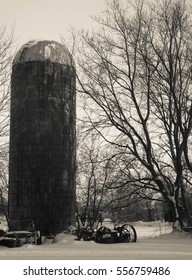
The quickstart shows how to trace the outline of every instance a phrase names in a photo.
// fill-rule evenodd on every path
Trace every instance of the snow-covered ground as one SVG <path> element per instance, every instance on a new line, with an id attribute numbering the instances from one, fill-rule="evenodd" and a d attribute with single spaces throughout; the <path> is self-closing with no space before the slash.
<path id="1" fill-rule="evenodd" d="M 172 232 L 172 229 L 170 223 L 155 222 L 147 223 L 137 222 L 133 223 L 136 230 L 138 239 L 136 243 L 126 243 L 104 244 L 99 244 L 92 241 L 76 241 L 73 235 L 61 233 L 55 237 L 55 241 L 51 244 L 47 242 L 39 246 L 30 244 L 24 245 L 18 248 L 8 248 L 0 245 L 0 259 L 10 260 L 11 259 L 46 259 L 44 260 L 53 259 L 63 259 L 67 260 L 77 259 L 81 260 L 86 259 L 136 259 L 144 260 L 153 259 L 163 260 L 170 259 L 176 260 L 185 259 L 192 260 L 192 236 L 184 234 Z"/>

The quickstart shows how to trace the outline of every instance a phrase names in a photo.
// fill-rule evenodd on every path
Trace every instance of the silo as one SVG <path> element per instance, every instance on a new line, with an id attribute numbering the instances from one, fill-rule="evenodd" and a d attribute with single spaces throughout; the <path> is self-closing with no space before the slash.
<path id="1" fill-rule="evenodd" d="M 11 111 L 10 134 L 10 152 L 9 175 L 9 221 L 33 219 L 37 229 L 42 231 L 43 234 L 57 233 L 67 229 L 69 225 L 73 223 L 75 218 L 75 170 L 76 166 L 75 161 L 75 129 L 76 103 L 75 80 L 75 69 L 74 64 L 68 51 L 63 45 L 53 41 L 30 41 L 22 47 L 17 53 L 13 62 L 11 81 Z"/>

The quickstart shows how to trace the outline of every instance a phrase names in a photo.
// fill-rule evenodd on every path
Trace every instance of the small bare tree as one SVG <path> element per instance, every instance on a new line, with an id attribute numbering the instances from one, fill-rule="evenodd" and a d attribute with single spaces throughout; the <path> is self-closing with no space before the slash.
<path id="1" fill-rule="evenodd" d="M 92 228 L 100 219 L 100 215 L 106 205 L 109 198 L 108 196 L 109 188 L 112 183 L 112 175 L 114 178 L 114 167 L 112 163 L 112 159 L 110 155 L 100 141 L 97 134 L 93 131 L 88 137 L 87 135 L 83 142 L 79 143 L 78 147 L 77 176 L 77 192 L 78 212 L 81 216 L 81 221 L 84 226 L 87 221 Z"/>
<path id="2" fill-rule="evenodd" d="M 3 161 L 0 161 L 0 213 L 2 213 L 6 218 L 8 222 L 8 191 L 7 193 L 8 187 L 8 167 L 7 162 Z"/>

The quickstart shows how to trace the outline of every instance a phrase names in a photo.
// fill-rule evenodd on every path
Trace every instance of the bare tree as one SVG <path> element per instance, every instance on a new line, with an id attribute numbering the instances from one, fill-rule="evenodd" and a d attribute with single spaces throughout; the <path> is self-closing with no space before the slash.
<path id="1" fill-rule="evenodd" d="M 3 161 L 0 161 L 0 213 L 2 213 L 6 218 L 8 222 L 8 191 L 7 193 L 8 187 L 8 167 L 7 162 Z"/>
<path id="2" fill-rule="evenodd" d="M 100 219 L 100 214 L 104 209 L 109 200 L 109 189 L 113 182 L 115 176 L 114 167 L 111 156 L 108 152 L 105 146 L 102 145 L 98 136 L 95 132 L 92 132 L 90 136 L 86 136 L 85 140 L 78 144 L 78 160 L 77 164 L 78 168 L 77 177 L 77 192 L 78 212 L 81 216 L 81 221 L 84 226 L 87 221 L 92 228 Z M 82 140 L 83 137 L 77 137 Z"/>
<path id="3" fill-rule="evenodd" d="M 77 136 L 78 142 L 78 159 L 77 164 L 78 168 L 77 185 L 77 195 L 78 207 L 77 211 L 81 218 L 82 225 L 89 223 L 89 226 L 94 226 L 99 220 L 102 214 L 109 216 L 116 223 L 121 223 L 121 222 L 129 219 L 128 210 L 134 208 L 134 204 L 142 203 L 143 200 L 149 201 L 149 196 L 154 196 L 155 192 L 148 185 L 148 189 L 144 190 L 138 182 L 141 180 L 131 177 L 130 172 L 130 168 L 133 168 L 133 163 L 129 162 L 125 165 L 125 153 L 114 146 L 113 147 L 104 141 L 100 135 L 94 130 L 89 130 L 86 123 L 82 120 L 83 125 L 78 130 Z M 132 170 L 132 175 L 134 171 L 139 174 L 139 170 Z M 160 200 L 156 198 L 155 200 Z"/>
<path id="4" fill-rule="evenodd" d="M 143 190 L 147 189 L 161 196 L 167 202 L 174 222 L 179 220 L 179 225 L 183 227 L 184 215 L 189 225 L 192 222 L 186 199 L 187 192 L 186 183 L 191 190 L 191 178 L 189 174 L 191 170 L 190 150 L 192 117 L 191 80 L 191 45 L 192 31 L 190 10 L 184 1 L 168 0 L 163 0 L 151 5 L 139 0 L 135 5 L 128 3 L 126 7 L 119 1 L 109 1 L 104 16 L 97 17 L 96 21 L 100 24 L 100 31 L 92 33 L 83 32 L 81 44 L 79 44 L 78 76 L 79 92 L 86 95 L 94 103 L 91 107 L 91 124 L 102 136 L 109 143 L 124 151 L 124 163 L 131 162 L 133 166 L 128 170 L 129 176 L 127 182 L 127 187 L 132 183 Z"/>
<path id="5" fill-rule="evenodd" d="M 14 52 L 12 48 L 13 44 L 13 28 L 9 34 L 8 34 L 5 27 L 0 27 L 0 166 L 1 164 L 0 171 L 0 202 L 1 210 L 7 217 L 7 206 L 6 208 L 7 200 L 7 191 L 8 185 L 7 181 L 8 175 L 8 147 L 9 125 L 9 112 L 10 90 L 10 81 L 11 65 Z"/>

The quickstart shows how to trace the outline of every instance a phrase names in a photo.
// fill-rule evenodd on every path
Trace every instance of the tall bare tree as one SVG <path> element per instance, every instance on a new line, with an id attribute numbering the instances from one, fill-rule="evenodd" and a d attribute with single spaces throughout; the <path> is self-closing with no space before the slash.
<path id="1" fill-rule="evenodd" d="M 102 16 L 95 19 L 100 25 L 99 31 L 93 33 L 83 32 L 81 42 L 79 46 L 78 72 L 79 92 L 90 98 L 92 115 L 91 122 L 94 128 L 111 144 L 124 151 L 124 164 L 131 162 L 128 169 L 129 177 L 127 181 L 127 188 L 133 183 L 138 187 L 154 192 L 157 197 L 158 193 L 168 204 L 173 221 L 179 221 L 178 225 L 182 227 L 185 221 L 191 225 L 191 214 L 186 200 L 187 192 L 192 187 L 190 150 L 192 118 L 192 107 L 191 88 L 192 82 L 191 69 L 191 55 L 192 35 L 191 12 L 185 1 L 175 0 L 162 0 L 153 5 L 143 1 L 139 1 L 125 5 L 121 1 L 113 0 L 108 2 L 106 10 Z"/>
<path id="2" fill-rule="evenodd" d="M 7 191 L 8 185 L 7 181 L 8 173 L 8 147 L 9 125 L 9 112 L 10 90 L 10 83 L 11 65 L 14 52 L 12 48 L 14 39 L 13 38 L 13 33 L 14 33 L 13 29 L 8 33 L 5 27 L 0 27 L 0 166 L 1 164 L 0 171 L 0 208 L 2 212 L 6 215 L 7 209 L 6 205 L 7 201 Z"/>

